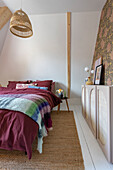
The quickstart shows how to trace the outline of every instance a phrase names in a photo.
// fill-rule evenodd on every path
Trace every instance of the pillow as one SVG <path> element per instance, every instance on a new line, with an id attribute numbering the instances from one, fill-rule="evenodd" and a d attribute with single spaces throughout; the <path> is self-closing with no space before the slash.
<path id="1" fill-rule="evenodd" d="M 51 80 L 46 80 L 42 81 L 36 80 L 37 81 L 33 82 L 34 83 L 32 84 L 37 83 L 37 86 L 44 87 L 48 87 L 48 90 L 51 91 L 51 86 L 53 81 Z"/>
<path id="2" fill-rule="evenodd" d="M 8 81 L 8 83 L 7 87 L 10 88 L 15 89 L 16 87 L 16 85 L 17 83 L 22 84 L 28 84 L 32 81 L 31 80 L 27 80 L 25 81 Z"/>
<path id="3" fill-rule="evenodd" d="M 34 86 L 29 85 L 28 88 L 33 88 L 37 89 L 48 90 L 48 87 L 46 87 Z"/>
<path id="4" fill-rule="evenodd" d="M 27 86 L 31 86 L 29 85 L 33 86 L 33 84 L 23 84 L 17 83 L 16 85 L 16 89 L 24 89 L 29 87 Z"/>
<path id="5" fill-rule="evenodd" d="M 51 87 L 51 92 L 55 94 L 55 82 L 52 82 Z"/>
<path id="6" fill-rule="evenodd" d="M 40 89 L 44 90 L 48 90 L 48 87 L 40 87 Z"/>

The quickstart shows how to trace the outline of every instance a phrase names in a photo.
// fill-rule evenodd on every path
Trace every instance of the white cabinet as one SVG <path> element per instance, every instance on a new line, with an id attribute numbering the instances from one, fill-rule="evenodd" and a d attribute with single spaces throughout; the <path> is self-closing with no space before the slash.
<path id="1" fill-rule="evenodd" d="M 110 87 L 108 86 L 97 86 L 97 139 L 99 143 L 99 144 L 108 160 L 109 161 L 111 161 L 110 148 L 110 114 L 111 116 L 110 107 L 111 102 L 110 97 L 111 93 L 110 92 Z"/>
<path id="2" fill-rule="evenodd" d="M 97 112 L 96 107 L 96 86 L 92 85 L 88 86 L 90 85 L 86 85 L 85 88 L 85 98 L 84 96 L 85 100 L 85 116 L 86 114 L 85 118 L 90 128 L 95 136 L 97 135 L 97 127 L 96 122 L 97 124 L 96 118 L 97 120 L 96 115 L 97 115 L 96 110 Z"/>
<path id="3" fill-rule="evenodd" d="M 85 115 L 85 119 L 87 122 L 90 128 L 97 139 L 98 142 L 108 161 L 113 163 L 113 86 L 89 85 L 85 85 L 84 88 L 85 93 L 84 94 L 84 100 L 85 106 L 84 105 L 85 111 L 84 109 Z"/>

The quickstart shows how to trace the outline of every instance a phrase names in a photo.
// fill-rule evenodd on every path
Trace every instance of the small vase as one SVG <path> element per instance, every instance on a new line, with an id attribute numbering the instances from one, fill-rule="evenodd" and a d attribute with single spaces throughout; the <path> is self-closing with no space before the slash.
<path id="1" fill-rule="evenodd" d="M 61 93 L 63 92 L 59 93 L 59 98 L 61 98 L 62 100 L 63 96 L 63 93 Z"/>
<path id="2" fill-rule="evenodd" d="M 88 80 L 86 81 L 86 85 L 93 85 L 93 82 L 91 81 L 91 77 L 88 77 Z"/>

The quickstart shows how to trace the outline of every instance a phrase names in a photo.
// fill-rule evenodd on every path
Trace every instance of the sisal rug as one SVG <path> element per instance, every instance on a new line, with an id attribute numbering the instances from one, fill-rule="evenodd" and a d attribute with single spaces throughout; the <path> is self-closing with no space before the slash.
<path id="1" fill-rule="evenodd" d="M 12 151 L 0 150 L 0 170 L 84 170 L 84 164 L 81 149 L 80 143 L 78 137 L 77 131 L 74 119 L 73 113 L 71 110 L 70 112 L 64 111 L 56 112 L 58 111 L 53 111 L 51 115 L 53 123 L 53 130 L 49 132 L 48 136 L 44 138 L 43 149 L 43 153 L 41 154 L 40 155 L 36 149 L 37 144 L 36 143 L 36 139 L 33 145 L 33 149 L 32 156 L 31 160 L 28 160 L 28 157 L 23 153 L 25 152 L 17 151 Z"/>

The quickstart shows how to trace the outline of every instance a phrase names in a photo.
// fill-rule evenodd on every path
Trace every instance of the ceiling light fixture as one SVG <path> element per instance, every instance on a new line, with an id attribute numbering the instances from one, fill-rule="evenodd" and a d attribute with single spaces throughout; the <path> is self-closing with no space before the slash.
<path id="1" fill-rule="evenodd" d="M 22 9 L 18 10 L 13 14 L 13 16 L 11 18 L 10 25 L 10 29 L 11 33 L 12 33 L 17 36 L 23 38 L 27 38 L 32 36 L 33 34 L 32 26 L 28 16 Z M 22 0 L 21 2 L 21 7 L 22 5 Z"/>

